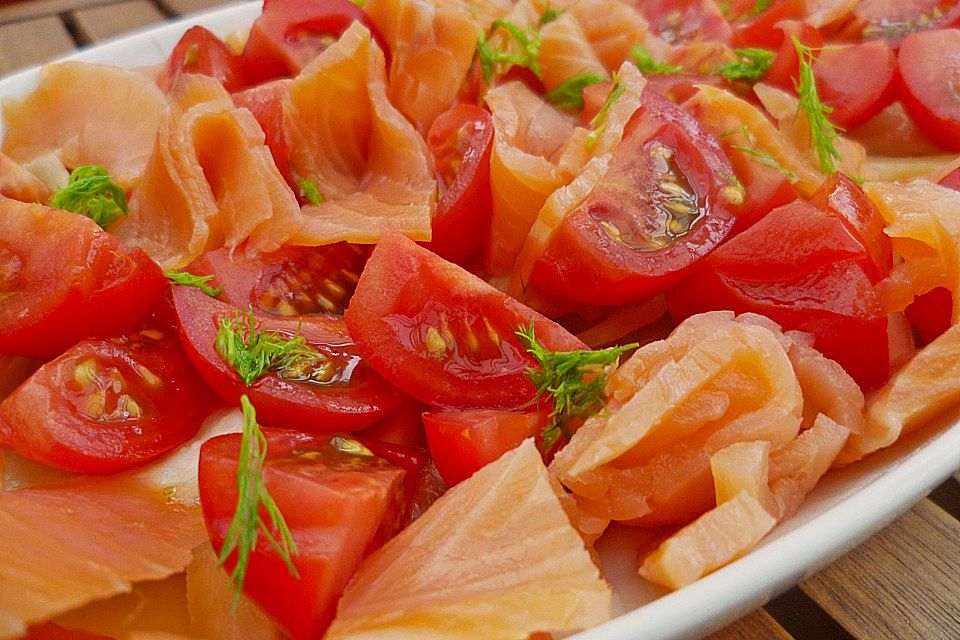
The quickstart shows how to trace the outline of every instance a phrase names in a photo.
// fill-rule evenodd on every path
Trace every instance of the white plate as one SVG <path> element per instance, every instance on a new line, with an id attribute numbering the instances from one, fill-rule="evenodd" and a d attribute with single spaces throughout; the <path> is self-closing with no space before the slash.
<path id="1" fill-rule="evenodd" d="M 616 587 L 615 619 L 601 626 L 574 636 L 570 640 L 659 640 L 700 638 L 738 619 L 850 550 L 914 504 L 960 467 L 960 421 L 954 412 L 893 447 L 847 469 L 830 473 L 804 503 L 798 514 L 778 527 L 757 549 L 738 561 L 677 592 L 666 594 L 637 578 L 635 554 L 629 528 L 616 529 L 603 539 L 599 549 L 604 567 Z M 222 36 L 248 26 L 259 13 L 259 2 L 235 5 L 136 33 L 71 55 L 68 59 L 133 66 L 161 63 L 189 25 L 200 24 Z M 0 98 L 27 93 L 37 82 L 38 71 L 35 67 L 0 80 Z"/>

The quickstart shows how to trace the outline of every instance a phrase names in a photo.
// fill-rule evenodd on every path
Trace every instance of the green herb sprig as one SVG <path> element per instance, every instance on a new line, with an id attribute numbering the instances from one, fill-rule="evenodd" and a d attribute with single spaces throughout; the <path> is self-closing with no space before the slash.
<path id="1" fill-rule="evenodd" d="M 714 70 L 714 73 L 728 81 L 736 81 L 757 82 L 766 75 L 773 62 L 774 52 L 758 48 L 739 48 L 732 51 L 737 60 L 728 64 L 721 66 Z"/>
<path id="2" fill-rule="evenodd" d="M 533 402 L 546 397 L 553 399 L 550 424 L 541 433 L 546 446 L 551 449 L 565 432 L 564 424 L 572 418 L 588 417 L 604 407 L 603 390 L 605 383 L 605 367 L 616 363 L 625 352 L 638 347 L 636 343 L 599 350 L 581 350 L 565 352 L 550 351 L 537 340 L 533 323 L 528 326 L 520 328 L 515 332 L 528 353 L 532 355 L 540 368 L 529 368 L 526 372 L 526 377 L 537 390 Z"/>
<path id="3" fill-rule="evenodd" d="M 650 51 L 641 45 L 637 45 L 630 51 L 630 57 L 641 72 L 650 75 L 674 75 L 683 73 L 683 68 L 677 65 L 656 61 Z"/>
<path id="4" fill-rule="evenodd" d="M 803 112 L 808 120 L 810 131 L 811 145 L 817 157 L 821 172 L 832 174 L 836 169 L 835 161 L 843 159 L 836 147 L 836 141 L 841 129 L 831 123 L 828 116 L 834 110 L 830 106 L 823 104 L 818 94 L 813 70 L 814 54 L 815 49 L 801 43 L 797 37 L 793 35 L 792 39 L 799 58 L 799 78 L 796 87 L 799 98 L 797 115 Z"/>
<path id="5" fill-rule="evenodd" d="M 315 182 L 307 179 L 299 180 L 299 195 L 308 202 L 313 205 L 317 205 L 325 201 L 325 199 L 319 190 Z"/>
<path id="6" fill-rule="evenodd" d="M 607 129 L 607 124 L 605 121 L 609 112 L 625 91 L 625 87 L 619 80 L 616 74 L 613 75 L 613 85 L 610 92 L 598 112 L 594 116 L 588 124 L 593 130 L 586 136 L 586 142 L 587 146 L 591 146 L 597 142 Z"/>
<path id="7" fill-rule="evenodd" d="M 214 298 L 218 297 L 222 291 L 222 287 L 214 287 L 209 284 L 216 277 L 212 275 L 200 276 L 187 272 L 176 270 L 165 270 L 164 274 L 171 284 L 175 285 L 195 287 L 199 289 L 205 294 Z"/>
<path id="8" fill-rule="evenodd" d="M 483 30 L 478 37 L 477 44 L 477 54 L 484 80 L 489 85 L 493 84 L 495 66 L 499 64 L 508 64 L 528 68 L 538 77 L 540 76 L 539 55 L 541 44 L 541 39 L 538 31 L 530 29 L 525 29 L 514 23 L 501 19 L 497 19 L 490 25 L 489 34 Z M 501 28 L 507 31 L 520 48 L 520 53 L 511 53 L 495 49 L 490 43 L 488 38 Z"/>
<path id="9" fill-rule="evenodd" d="M 89 217 L 101 227 L 105 228 L 128 212 L 126 197 L 123 189 L 112 181 L 105 168 L 98 165 L 85 165 L 75 168 L 71 173 L 68 185 L 53 195 L 51 202 L 52 207 L 66 210 Z"/>
<path id="10" fill-rule="evenodd" d="M 585 73 L 571 77 L 545 95 L 547 100 L 564 108 L 579 110 L 583 109 L 584 105 L 583 91 L 586 87 L 611 80 L 608 76 L 592 73 Z"/>

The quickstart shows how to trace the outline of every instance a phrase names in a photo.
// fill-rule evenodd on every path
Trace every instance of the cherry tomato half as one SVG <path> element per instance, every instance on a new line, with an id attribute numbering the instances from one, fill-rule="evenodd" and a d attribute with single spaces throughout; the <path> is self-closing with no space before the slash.
<path id="1" fill-rule="evenodd" d="M 780 22 L 802 19 L 806 12 L 806 0 L 775 0 L 770 6 L 755 16 L 748 16 L 747 20 L 737 21 L 734 26 L 733 37 L 733 44 L 738 47 L 759 47 L 775 49 L 781 46 L 782 38 L 775 28 Z M 742 15 L 744 9 L 752 10 L 757 5 L 755 1 L 743 2 L 738 0 L 739 10 L 732 15 Z"/>
<path id="2" fill-rule="evenodd" d="M 773 62 L 763 79 L 764 83 L 775 85 L 792 92 L 795 91 L 799 77 L 799 57 L 794 40 L 795 37 L 801 44 L 816 50 L 817 56 L 822 52 L 818 51 L 823 45 L 823 38 L 817 29 L 810 24 L 800 21 L 788 20 L 777 24 L 773 30 L 777 37 L 773 45 L 777 52 Z"/>
<path id="3" fill-rule="evenodd" d="M 956 26 L 957 19 L 960 15 L 960 9 L 955 0 L 860 0 L 853 11 L 853 19 L 846 30 L 847 34 L 867 40 L 882 39 L 895 49 L 912 33 L 934 28 Z"/>
<path id="4" fill-rule="evenodd" d="M 307 435 L 288 430 L 264 428 L 267 455 L 263 468 L 264 483 L 291 532 L 299 553 L 291 557 L 300 577 L 293 577 L 273 546 L 261 535 L 251 556 L 243 590 L 296 640 L 312 640 L 321 637 L 332 619 L 338 598 L 362 559 L 386 541 L 399 527 L 402 507 L 404 472 L 386 461 L 359 448 L 340 436 Z M 241 434 L 227 434 L 208 440 L 201 448 L 199 468 L 200 500 L 209 536 L 215 550 L 221 550 L 237 503 L 237 462 L 241 447 Z M 225 565 L 231 571 L 236 560 L 233 555 Z"/>
<path id="5" fill-rule="evenodd" d="M 60 469 L 77 473 L 104 474 L 139 466 L 175 448 L 193 436 L 212 407 L 212 395 L 194 371 L 175 337 L 166 337 L 156 328 L 123 338 L 82 341 L 56 359 L 44 365 L 0 404 L 0 445 L 26 458 Z"/>
<path id="6" fill-rule="evenodd" d="M 587 304 L 629 304 L 664 291 L 728 235 L 735 217 L 725 199 L 730 192 L 733 169 L 715 138 L 681 108 L 653 93 L 644 93 L 644 104 L 631 118 L 603 179 L 577 208 L 571 212 L 547 242 L 546 249 L 533 268 L 530 279 L 533 286 L 549 294 Z"/>
<path id="7" fill-rule="evenodd" d="M 490 185 L 490 160 L 493 137 L 492 117 L 487 110 L 473 105 L 459 104 L 439 115 L 431 125 L 426 141 L 433 156 L 439 178 L 440 194 L 437 210 L 432 222 L 432 239 L 426 246 L 445 259 L 462 265 L 478 254 L 489 236 L 492 211 L 492 197 Z"/>
<path id="8" fill-rule="evenodd" d="M 706 41 L 730 42 L 732 33 L 730 26 L 716 3 L 711 0 L 647 0 L 635 4 L 636 8 L 650 23 L 651 30 L 668 43 L 673 45 Z"/>
<path id="9" fill-rule="evenodd" d="M 173 297 L 181 335 L 187 354 L 207 383 L 225 400 L 234 403 L 246 392 L 264 423 L 277 426 L 294 425 L 306 431 L 317 432 L 350 431 L 368 426 L 401 404 L 405 397 L 378 376 L 359 354 L 341 318 L 326 316 L 308 316 L 286 319 L 254 312 L 256 322 L 264 328 L 292 337 L 298 333 L 325 357 L 325 364 L 306 370 L 269 372 L 247 387 L 234 369 L 215 349 L 214 345 L 221 320 L 240 317 L 245 323 L 247 311 L 216 300 L 191 287 L 174 287 Z"/>
<path id="10" fill-rule="evenodd" d="M 317 0 L 310 2 L 299 0 L 265 0 L 262 14 L 253 23 L 247 42 L 241 55 L 242 69 L 252 84 L 283 77 L 294 76 L 349 28 L 354 21 L 359 22 L 367 28 L 387 57 L 387 68 L 389 68 L 389 51 L 383 39 L 362 10 L 350 0 Z"/>
<path id="11" fill-rule="evenodd" d="M 4 220 L 0 232 L 0 353 L 43 358 L 55 357 L 84 337 L 118 335 L 136 326 L 158 303 L 167 287 L 167 281 L 159 267 L 142 250 L 127 248 L 85 216 L 61 210 L 0 198 L 0 216 Z"/>
<path id="12" fill-rule="evenodd" d="M 362 354 L 381 375 L 418 400 L 434 406 L 458 409 L 479 408 L 517 409 L 531 402 L 535 390 L 523 374 L 536 364 L 513 333 L 533 323 L 537 337 L 547 349 L 563 351 L 587 348 L 583 343 L 557 325 L 454 264 L 448 262 L 401 235 L 391 231 L 382 235 L 368 262 L 344 318 Z"/>
<path id="13" fill-rule="evenodd" d="M 845 129 L 850 129 L 862 124 L 877 114 L 893 102 L 896 96 L 896 79 L 897 57 L 886 42 L 879 40 L 846 47 L 829 47 L 820 52 L 813 66 L 816 85 L 822 102 L 832 109 L 829 118 L 832 123 Z"/>
<path id="14" fill-rule="evenodd" d="M 960 74 L 960 29 L 943 29 L 918 32 L 906 37 L 899 51 L 899 58 L 901 85 L 900 98 L 920 130 L 933 141 L 951 150 L 960 150 L 960 95 L 957 91 L 957 79 Z"/>
<path id="15" fill-rule="evenodd" d="M 158 81 L 161 88 L 166 91 L 178 75 L 194 73 L 210 76 L 220 81 L 226 90 L 232 92 L 241 89 L 245 84 L 239 57 L 226 44 L 210 31 L 200 26 L 194 26 L 187 30 L 178 42 L 167 61 L 164 71 Z"/>

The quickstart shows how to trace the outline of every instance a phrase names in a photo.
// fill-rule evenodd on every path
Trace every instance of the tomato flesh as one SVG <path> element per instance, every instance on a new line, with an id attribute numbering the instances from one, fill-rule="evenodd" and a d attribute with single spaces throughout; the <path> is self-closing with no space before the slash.
<path id="1" fill-rule="evenodd" d="M 423 422 L 431 454 L 441 475 L 448 486 L 453 486 L 466 479 L 480 469 L 516 447 L 527 438 L 538 438 L 550 420 L 548 412 L 544 411 L 523 413 L 490 410 L 423 413 Z"/>
<path id="2" fill-rule="evenodd" d="M 900 98 L 920 130 L 933 141 L 950 150 L 960 150 L 960 28 L 916 32 L 904 40 L 899 52 L 900 77 L 901 81 Z"/>
<path id="3" fill-rule="evenodd" d="M 263 480 L 291 532 L 299 553 L 291 558 L 300 578 L 292 576 L 276 550 L 260 535 L 249 562 L 243 590 L 296 640 L 320 638 L 332 619 L 337 600 L 362 559 L 388 539 L 399 527 L 403 496 L 403 471 L 377 456 L 353 453 L 348 441 L 339 436 L 308 435 L 286 430 L 263 428 L 267 446 Z M 202 445 L 199 466 L 200 500 L 209 536 L 215 550 L 221 550 L 237 503 L 237 462 L 241 446 L 241 434 L 218 435 Z M 231 571 L 237 559 L 234 554 L 225 565 Z M 261 509 L 261 516 L 270 521 Z"/>
<path id="4" fill-rule="evenodd" d="M 327 316 L 288 318 L 279 318 L 254 312 L 255 321 L 264 328 L 292 337 L 298 333 L 324 356 L 325 362 L 309 371 L 270 371 L 247 387 L 234 368 L 213 348 L 221 319 L 247 318 L 247 312 L 214 299 L 191 287 L 174 287 L 173 297 L 181 337 L 188 355 L 209 386 L 228 402 L 237 403 L 241 395 L 248 394 L 264 424 L 276 426 L 294 426 L 305 431 L 317 432 L 350 431 L 368 426 L 401 404 L 405 396 L 378 376 L 360 355 L 341 318 Z"/>
<path id="5" fill-rule="evenodd" d="M 513 333 L 533 323 L 538 338 L 548 349 L 564 351 L 586 348 L 584 344 L 559 326 L 456 265 L 446 261 L 398 233 L 389 232 L 382 235 L 367 264 L 344 319 L 361 352 L 381 375 L 416 399 L 433 406 L 457 409 L 482 408 L 515 409 L 528 405 L 535 391 L 523 373 L 536 364 Z"/>
<path id="6" fill-rule="evenodd" d="M 854 9 L 851 30 L 865 40 L 882 39 L 893 47 L 899 46 L 910 34 L 937 27 L 953 26 L 960 15 L 960 9 L 953 0 L 861 0 Z"/>
<path id="7" fill-rule="evenodd" d="M 867 121 L 892 103 L 896 96 L 896 79 L 897 57 L 886 42 L 879 40 L 843 48 L 829 47 L 821 51 L 813 65 L 815 80 L 819 95 L 823 103 L 833 109 L 828 118 L 832 123 L 845 129 L 851 129 Z"/>
<path id="8" fill-rule="evenodd" d="M 767 84 L 771 84 L 793 92 L 795 91 L 799 77 L 799 59 L 794 38 L 803 45 L 817 50 L 817 56 L 821 53 L 820 49 L 824 43 L 822 36 L 816 28 L 805 22 L 793 20 L 789 20 L 776 24 L 773 32 L 777 37 L 773 45 L 777 52 L 773 62 L 762 81 Z"/>
<path id="9" fill-rule="evenodd" d="M 648 0 L 636 4 L 637 8 L 650 24 L 652 31 L 672 45 L 705 41 L 716 41 L 729 43 L 732 35 L 731 29 L 716 3 L 711 0 Z"/>
<path id="10" fill-rule="evenodd" d="M 289 164 L 290 146 L 284 119 L 283 102 L 289 90 L 290 79 L 280 79 L 267 82 L 233 94 L 233 99 L 237 107 L 246 108 L 251 112 L 265 133 L 265 143 L 270 150 L 275 163 L 282 176 L 295 191 L 300 190 L 293 178 Z"/>
<path id="11" fill-rule="evenodd" d="M 905 311 L 908 320 L 915 330 L 922 346 L 928 344 L 944 333 L 952 325 L 953 296 L 950 290 L 943 287 L 938 287 L 915 298 Z"/>
<path id="12" fill-rule="evenodd" d="M 219 249 L 204 254 L 188 266 L 189 271 L 198 275 L 214 275 L 217 286 L 223 286 L 217 299 L 240 308 L 251 306 L 254 310 L 277 316 L 291 316 L 328 314 L 341 315 L 353 293 L 369 252 L 365 246 L 344 243 L 316 247 L 285 247 L 275 252 L 249 257 L 231 253 L 229 249 Z"/>
<path id="13" fill-rule="evenodd" d="M 167 287 L 167 281 L 159 267 L 142 250 L 127 248 L 84 215 L 0 198 L 0 212 L 4 221 L 0 234 L 0 353 L 43 358 L 55 357 L 84 337 L 115 336 L 133 328 L 157 305 Z"/>
<path id="14" fill-rule="evenodd" d="M 299 0 L 266 0 L 261 14 L 253 24 L 241 57 L 241 64 L 249 82 L 253 84 L 283 77 L 294 76 L 349 28 L 353 22 L 359 22 L 367 28 L 385 54 L 390 55 L 383 39 L 362 10 L 349 0 L 318 0 L 310 3 Z"/>
<path id="15" fill-rule="evenodd" d="M 806 0 L 775 0 L 769 7 L 758 15 L 750 17 L 746 20 L 737 22 L 734 27 L 733 36 L 734 47 L 759 47 L 776 49 L 782 45 L 782 36 L 775 30 L 780 22 L 802 19 L 806 11 Z M 756 2 L 750 1 L 748 8 L 751 9 L 756 6 Z"/>
<path id="16" fill-rule="evenodd" d="M 705 259 L 695 275 L 667 295 L 671 316 L 678 321 L 700 312 L 729 309 L 738 313 L 753 312 L 767 316 L 786 329 L 806 331 L 814 335 L 816 349 L 843 366 L 862 387 L 871 388 L 886 380 L 888 372 L 887 319 L 880 307 L 868 270 L 875 266 L 860 241 L 840 218 L 800 201 L 773 211 L 748 230 L 732 239 Z"/>
<path id="17" fill-rule="evenodd" d="M 727 236 L 736 218 L 724 199 L 725 190 L 732 187 L 733 169 L 717 141 L 688 114 L 672 103 L 652 93 L 644 93 L 644 104 L 632 117 L 603 179 L 576 209 L 569 214 L 549 240 L 542 256 L 535 262 L 530 281 L 537 288 L 549 294 L 582 303 L 611 305 L 633 303 L 666 290 Z"/>
<path id="18" fill-rule="evenodd" d="M 210 76 L 219 81 L 227 91 L 233 92 L 242 88 L 245 84 L 239 57 L 226 44 L 210 31 L 200 26 L 194 26 L 187 30 L 178 42 L 167 61 L 163 74 L 159 80 L 160 87 L 168 91 L 177 75 L 194 73 Z"/>
<path id="19" fill-rule="evenodd" d="M 195 372 L 175 337 L 155 328 L 122 338 L 82 341 L 54 360 L 45 364 L 0 404 L 0 445 L 26 458 L 60 469 L 76 473 L 107 474 L 139 466 L 177 447 L 195 434 L 212 406 L 212 396 Z"/>
<path id="20" fill-rule="evenodd" d="M 492 212 L 492 197 L 490 183 L 490 160 L 493 137 L 492 116 L 485 109 L 471 105 L 459 104 L 438 116 L 431 126 L 426 139 L 437 169 L 441 193 L 436 213 L 432 222 L 432 239 L 426 246 L 445 259 L 462 265 L 479 254 L 489 235 Z"/>

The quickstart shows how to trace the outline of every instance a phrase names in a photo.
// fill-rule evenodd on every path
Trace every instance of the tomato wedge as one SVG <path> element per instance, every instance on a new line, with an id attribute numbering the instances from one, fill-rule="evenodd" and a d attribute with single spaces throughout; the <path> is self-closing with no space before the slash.
<path id="1" fill-rule="evenodd" d="M 425 246 L 445 259 L 462 265 L 479 254 L 489 235 L 492 212 L 492 197 L 490 183 L 490 160 L 493 137 L 492 117 L 487 110 L 473 105 L 459 104 L 439 115 L 431 125 L 426 141 L 434 160 L 441 192 L 436 213 L 432 222 L 432 241 Z"/>
<path id="2" fill-rule="evenodd" d="M 536 391 L 523 375 L 527 368 L 535 366 L 535 361 L 524 349 L 513 332 L 533 323 L 537 337 L 548 349 L 561 351 L 587 348 L 584 344 L 564 329 L 456 265 L 419 246 L 397 232 L 383 233 L 367 264 L 344 319 L 362 354 L 381 375 L 416 399 L 433 406 L 457 409 L 482 408 L 515 409 L 528 405 Z"/>
<path id="3" fill-rule="evenodd" d="M 332 619 L 338 598 L 364 556 L 376 549 L 397 530 L 401 518 L 404 472 L 382 459 L 361 450 L 344 437 L 309 435 L 287 430 L 263 428 L 267 446 L 262 478 L 291 532 L 299 553 L 291 558 L 300 577 L 292 576 L 275 549 L 260 535 L 249 562 L 243 590 L 296 640 L 320 638 Z M 237 503 L 237 462 L 241 447 L 241 434 L 228 434 L 211 439 L 202 445 L 199 467 L 200 499 L 208 533 L 215 550 L 221 549 Z M 225 565 L 231 571 L 236 561 L 233 555 Z"/>
<path id="4" fill-rule="evenodd" d="M 693 117 L 663 97 L 645 91 L 643 104 L 630 120 L 603 180 L 560 225 L 532 270 L 531 283 L 540 290 L 560 298 L 590 304 L 616 305 L 635 302 L 666 290 L 727 236 L 736 217 L 726 199 L 731 190 L 743 197 L 730 182 L 734 171 L 716 139 L 701 127 Z"/>
<path id="5" fill-rule="evenodd" d="M 778 86 L 791 92 L 795 91 L 799 77 L 799 59 L 794 38 L 804 45 L 817 50 L 817 55 L 822 53 L 819 49 L 823 47 L 824 41 L 818 30 L 810 24 L 800 21 L 789 20 L 776 24 L 772 32 L 777 36 L 772 45 L 777 51 L 774 61 L 762 81 L 767 84 Z"/>
<path id="6" fill-rule="evenodd" d="M 820 52 L 813 66 L 815 80 L 819 95 L 824 104 L 833 109 L 829 117 L 832 123 L 845 129 L 851 129 L 867 121 L 892 103 L 896 96 L 896 81 L 897 57 L 886 41 L 878 40 L 848 47 L 829 47 Z"/>
<path id="7" fill-rule="evenodd" d="M 957 91 L 957 78 L 960 73 L 960 29 L 944 29 L 916 32 L 904 40 L 899 52 L 899 58 L 901 85 L 900 98 L 920 130 L 933 141 L 951 150 L 960 150 L 960 95 Z"/>
<path id="8" fill-rule="evenodd" d="M 275 252 L 246 257 L 225 248 L 206 253 L 188 266 L 189 271 L 198 275 L 214 275 L 217 286 L 222 286 L 222 291 L 218 298 L 222 301 L 241 308 L 251 306 L 257 311 L 280 316 L 342 314 L 356 286 L 357 281 L 370 251 L 366 246 L 338 243 L 317 247 L 285 247 Z"/>
<path id="9" fill-rule="evenodd" d="M 915 298 L 913 302 L 905 309 L 905 313 L 910 323 L 916 331 L 922 345 L 929 344 L 949 329 L 952 321 L 953 295 L 950 290 L 943 287 L 938 287 Z"/>
<path id="10" fill-rule="evenodd" d="M 241 65 L 250 83 L 254 84 L 282 77 L 294 76 L 347 30 L 353 22 L 359 22 L 367 28 L 387 57 L 387 65 L 389 69 L 389 51 L 382 37 L 361 9 L 349 0 L 316 0 L 310 3 L 299 0 L 265 0 L 262 13 L 253 24 L 241 57 Z"/>
<path id="11" fill-rule="evenodd" d="M 759 47 L 775 49 L 781 46 L 783 37 L 775 30 L 780 22 L 802 19 L 806 12 L 806 0 L 775 0 L 771 5 L 757 15 L 748 15 L 747 19 L 735 22 L 733 34 L 733 44 L 738 47 Z M 738 0 L 739 9 L 732 12 L 732 15 L 743 15 L 745 10 L 750 12 L 759 5 L 754 1 L 743 2 Z"/>
<path id="12" fill-rule="evenodd" d="M 26 458 L 66 471 L 91 474 L 107 474 L 139 466 L 175 448 L 193 436 L 212 407 L 212 395 L 197 375 L 172 332 L 167 336 L 157 328 L 122 338 L 85 340 L 42 367 L 0 404 L 0 447 L 7 448 Z"/>
<path id="13" fill-rule="evenodd" d="M 118 335 L 135 327 L 158 303 L 167 287 L 167 281 L 159 267 L 141 249 L 129 249 L 84 216 L 57 209 L 0 198 L 0 216 L 3 220 L 0 241 L 0 353 L 43 358 L 55 357 L 85 337 Z"/>
<path id="14" fill-rule="evenodd" d="M 518 446 L 527 438 L 538 437 L 550 420 L 548 412 L 544 411 L 524 413 L 490 410 L 424 413 L 423 422 L 431 454 L 441 475 L 448 486 L 453 486 L 468 478 L 481 468 Z"/>
<path id="15" fill-rule="evenodd" d="M 164 71 L 159 80 L 160 87 L 166 91 L 178 75 L 194 73 L 210 76 L 220 81 L 226 90 L 232 92 L 241 89 L 245 84 L 239 57 L 223 41 L 210 31 L 200 26 L 194 26 L 187 30 L 178 42 L 167 61 Z"/>
<path id="16" fill-rule="evenodd" d="M 342 319 L 328 316 L 280 318 L 254 312 L 256 322 L 266 329 L 291 337 L 298 333 L 327 359 L 327 364 L 313 371 L 269 372 L 248 387 L 214 347 L 220 320 L 246 316 L 246 311 L 213 299 L 193 287 L 174 287 L 173 297 L 181 335 L 187 354 L 207 383 L 226 401 L 236 403 L 245 392 L 251 399 L 264 423 L 277 426 L 294 425 L 305 431 L 317 432 L 350 431 L 368 426 L 401 404 L 405 397 L 378 376 L 358 353 Z"/>

